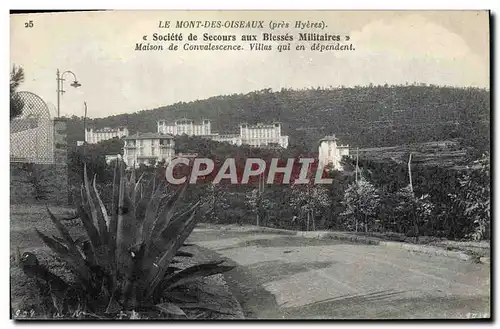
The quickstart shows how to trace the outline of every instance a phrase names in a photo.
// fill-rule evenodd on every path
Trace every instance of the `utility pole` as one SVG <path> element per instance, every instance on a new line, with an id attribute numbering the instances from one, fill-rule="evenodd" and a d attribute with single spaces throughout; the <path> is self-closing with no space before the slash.
<path id="1" fill-rule="evenodd" d="M 410 190 L 412 193 L 413 194 L 412 176 L 411 171 L 411 167 L 412 153 L 410 153 L 408 162 L 408 166 L 409 182 Z"/>
<path id="2" fill-rule="evenodd" d="M 87 104 L 85 100 L 84 102 L 84 137 L 83 152 L 84 158 L 85 160 L 86 150 L 86 146 L 87 142 L 86 137 L 87 132 L 86 128 L 87 110 Z"/>
<path id="3" fill-rule="evenodd" d="M 59 69 L 56 70 L 56 74 L 57 90 L 56 88 L 57 94 L 57 117 L 60 117 L 60 94 L 63 92 L 60 87 L 61 82 L 60 73 Z"/>
<path id="4" fill-rule="evenodd" d="M 411 167 L 412 153 L 410 153 L 408 163 L 409 184 L 411 193 L 412 211 L 411 215 L 413 220 L 414 232 L 415 238 L 415 242 L 418 243 L 419 231 L 418 221 L 415 206 L 415 197 L 414 193 L 412 180 Z"/>
<path id="5" fill-rule="evenodd" d="M 356 166 L 355 170 L 356 176 L 355 174 L 356 180 L 356 187 L 358 190 L 358 178 L 359 160 L 359 147 L 357 147 L 356 152 Z M 357 214 L 355 214 L 355 231 L 358 232 L 358 221 Z"/>
<path id="6" fill-rule="evenodd" d="M 356 151 L 356 166 L 355 170 L 356 184 L 358 181 L 358 171 L 359 155 L 359 146 Z"/>
<path id="7" fill-rule="evenodd" d="M 264 190 L 264 175 L 263 173 L 259 175 L 258 190 L 257 201 L 258 199 L 257 212 L 257 226 L 260 226 L 260 214 L 262 206 L 262 197 Z"/>

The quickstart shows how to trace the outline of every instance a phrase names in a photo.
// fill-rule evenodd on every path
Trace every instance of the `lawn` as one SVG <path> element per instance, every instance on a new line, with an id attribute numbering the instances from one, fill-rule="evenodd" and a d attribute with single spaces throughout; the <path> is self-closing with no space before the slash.
<path id="1" fill-rule="evenodd" d="M 17 265 L 16 258 L 17 248 L 19 248 L 21 254 L 26 251 L 34 252 L 41 263 L 49 268 L 53 272 L 62 276 L 66 279 L 70 279 L 70 273 L 61 261 L 54 257 L 51 251 L 43 243 L 36 233 L 35 228 L 48 235 L 58 235 L 49 217 L 45 205 L 27 205 L 11 205 L 10 224 L 10 268 L 11 290 L 11 304 L 14 315 L 19 312 L 21 317 L 23 312 L 27 313 L 28 318 L 33 311 L 37 315 L 45 310 L 38 309 L 40 302 L 35 280 L 31 278 L 27 277 Z M 70 208 L 50 206 L 50 210 L 57 215 L 62 215 L 71 210 Z M 75 237 L 83 235 L 83 229 L 79 226 L 69 226 L 70 231 Z"/>
<path id="2" fill-rule="evenodd" d="M 45 206 L 41 205 L 25 204 L 27 205 L 11 205 L 10 222 L 10 248 L 11 254 L 15 253 L 17 246 L 21 251 L 39 248 L 45 246 L 35 232 L 35 228 L 47 235 L 58 234 L 50 219 Z M 67 207 L 49 206 L 49 209 L 57 216 L 64 216 L 65 213 L 72 211 L 72 208 Z M 83 235 L 83 227 L 74 225 L 69 227 L 71 234 L 77 237 Z"/>

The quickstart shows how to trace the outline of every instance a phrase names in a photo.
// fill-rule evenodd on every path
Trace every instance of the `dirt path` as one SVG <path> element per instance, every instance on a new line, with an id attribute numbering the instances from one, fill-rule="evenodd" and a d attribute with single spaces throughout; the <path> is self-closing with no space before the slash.
<path id="1" fill-rule="evenodd" d="M 363 245 L 331 240 L 316 240 L 276 234 L 224 231 L 200 228 L 193 232 L 190 241 L 216 252 L 239 265 L 238 269 L 228 274 L 228 280 L 235 288 L 233 292 L 239 299 L 248 317 L 264 319 L 303 318 L 366 319 L 385 318 L 459 318 L 488 316 L 490 307 L 490 269 L 488 265 L 462 261 L 445 257 L 411 253 L 403 250 L 395 250 L 378 246 Z"/>

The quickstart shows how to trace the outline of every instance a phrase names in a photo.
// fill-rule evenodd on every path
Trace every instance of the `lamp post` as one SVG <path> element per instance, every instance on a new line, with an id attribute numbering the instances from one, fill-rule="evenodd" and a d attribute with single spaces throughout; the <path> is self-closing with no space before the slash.
<path id="1" fill-rule="evenodd" d="M 65 92 L 63 88 L 64 75 L 68 73 L 72 75 L 74 79 L 74 80 L 71 84 L 72 87 L 77 88 L 81 86 L 81 85 L 78 81 L 75 74 L 71 71 L 68 70 L 63 72 L 62 75 L 60 72 L 58 68 L 56 72 L 57 92 L 57 116 L 60 117 L 60 96 Z"/>

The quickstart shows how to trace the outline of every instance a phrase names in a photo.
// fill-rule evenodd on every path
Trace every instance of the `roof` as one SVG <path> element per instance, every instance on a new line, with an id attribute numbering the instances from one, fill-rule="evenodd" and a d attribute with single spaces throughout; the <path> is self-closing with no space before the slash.
<path id="1" fill-rule="evenodd" d="M 173 138 L 175 137 L 169 134 L 155 133 L 147 132 L 149 133 L 137 133 L 133 135 L 128 135 L 130 136 L 123 138 L 126 140 L 148 139 L 168 139 Z"/>

